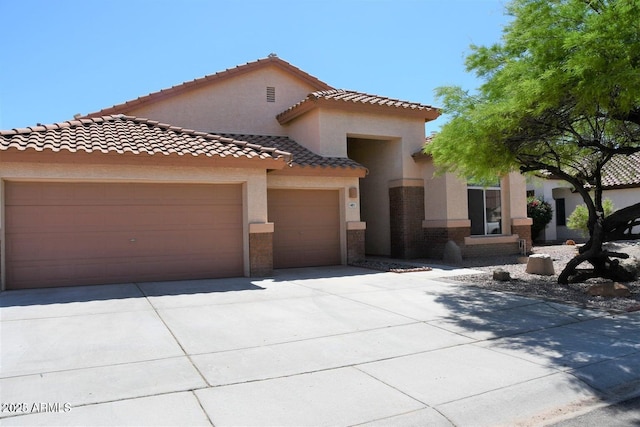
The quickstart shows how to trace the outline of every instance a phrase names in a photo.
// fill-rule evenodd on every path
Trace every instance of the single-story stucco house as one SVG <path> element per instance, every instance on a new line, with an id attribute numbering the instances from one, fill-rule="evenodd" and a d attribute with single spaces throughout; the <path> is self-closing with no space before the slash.
<path id="1" fill-rule="evenodd" d="M 345 264 L 363 258 L 366 254 L 404 258 L 441 257 L 445 242 L 455 240 L 465 256 L 492 253 L 516 253 L 523 241 L 530 243 L 530 220 L 526 216 L 525 178 L 515 173 L 501 178 L 494 188 L 473 187 L 452 175 L 435 176 L 431 158 L 420 154 L 425 141 L 425 123 L 436 119 L 440 113 L 436 107 L 334 88 L 274 55 L 232 68 L 61 123 L 0 131 L 0 232 L 2 289 L 242 276 L 269 276 L 274 268 L 283 268 Z"/>
<path id="2" fill-rule="evenodd" d="M 550 203 L 553 209 L 553 216 L 551 221 L 536 239 L 548 242 L 562 242 L 567 240 L 584 241 L 585 237 L 578 231 L 567 228 L 567 219 L 578 206 L 584 204 L 582 197 L 573 188 L 568 182 L 559 179 L 547 178 L 533 178 L 528 181 L 527 190 L 528 194 L 537 197 Z M 640 202 L 640 154 L 636 153 L 626 156 L 616 156 L 606 164 L 603 170 L 603 199 L 611 199 L 616 210 L 624 208 Z M 635 227 L 633 233 L 640 232 L 639 227 Z"/>

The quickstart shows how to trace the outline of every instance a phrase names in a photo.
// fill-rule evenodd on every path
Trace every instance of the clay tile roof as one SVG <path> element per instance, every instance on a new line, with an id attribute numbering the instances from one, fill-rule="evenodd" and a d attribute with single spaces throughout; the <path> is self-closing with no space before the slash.
<path id="1" fill-rule="evenodd" d="M 271 147 L 275 150 L 281 150 L 292 154 L 292 166 L 305 167 L 338 168 L 359 170 L 365 173 L 367 169 L 360 164 L 348 158 L 336 157 L 324 157 L 314 153 L 291 139 L 285 136 L 245 135 L 247 134 L 223 134 L 234 139 L 239 139 L 254 144 Z"/>
<path id="2" fill-rule="evenodd" d="M 219 72 L 176 85 L 138 98 L 127 102 L 109 107 L 93 113 L 87 114 L 86 117 L 95 117 L 120 113 L 126 113 L 132 109 L 150 103 L 188 91 L 200 88 L 211 83 L 222 81 L 232 77 L 247 73 L 266 66 L 275 66 L 296 76 L 301 80 L 305 82 L 315 89 L 320 90 L 325 90 L 333 88 L 332 87 L 313 76 L 307 73 L 274 55 L 269 55 L 269 57 L 261 59 L 241 65 Z"/>
<path id="3" fill-rule="evenodd" d="M 433 120 L 438 117 L 440 113 L 439 109 L 431 106 L 418 103 L 405 101 L 358 92 L 338 89 L 331 89 L 318 91 L 311 93 L 303 100 L 278 115 L 277 118 L 281 124 L 285 124 L 308 111 L 318 106 L 330 106 L 335 108 L 354 109 L 364 111 L 382 111 L 387 112 L 391 111 L 423 117 L 426 121 Z"/>
<path id="4" fill-rule="evenodd" d="M 602 181 L 603 187 L 608 188 L 640 187 L 640 152 L 626 156 L 617 156 L 611 159 L 605 166 L 603 170 L 603 177 Z"/>
<path id="5" fill-rule="evenodd" d="M 0 131 L 0 151 L 13 149 L 21 151 L 31 150 L 40 151 L 50 150 L 56 152 L 64 150 L 71 152 L 129 153 L 153 155 L 157 154 L 166 155 L 219 157 L 250 158 L 281 160 L 287 163 L 291 162 L 291 153 L 271 147 L 264 147 L 258 144 L 248 144 L 244 141 L 194 131 L 164 124 L 160 124 L 156 121 L 121 115 L 115 115 L 89 119 L 73 120 L 45 126 Z"/>

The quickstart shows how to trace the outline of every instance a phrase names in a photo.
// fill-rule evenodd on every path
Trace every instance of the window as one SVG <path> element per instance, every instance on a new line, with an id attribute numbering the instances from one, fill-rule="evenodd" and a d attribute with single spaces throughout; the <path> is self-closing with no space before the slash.
<path id="1" fill-rule="evenodd" d="M 275 102 L 275 87 L 267 87 L 266 90 L 266 98 L 267 102 Z"/>
<path id="2" fill-rule="evenodd" d="M 555 204 L 556 224 L 558 226 L 565 226 L 566 224 L 566 219 L 565 200 L 564 198 L 560 198 L 555 200 Z"/>
<path id="3" fill-rule="evenodd" d="M 485 187 L 469 184 L 468 189 L 468 214 L 471 221 L 471 235 L 491 235 L 502 234 L 501 201 L 501 191 L 499 183 Z"/>

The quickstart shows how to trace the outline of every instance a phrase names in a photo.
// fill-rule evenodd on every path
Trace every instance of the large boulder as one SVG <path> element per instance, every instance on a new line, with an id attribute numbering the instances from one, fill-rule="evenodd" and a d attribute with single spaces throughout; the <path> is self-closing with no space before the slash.
<path id="1" fill-rule="evenodd" d="M 555 273 L 553 262 L 549 254 L 534 254 L 529 256 L 525 272 L 531 274 L 544 275 L 554 275 Z"/>

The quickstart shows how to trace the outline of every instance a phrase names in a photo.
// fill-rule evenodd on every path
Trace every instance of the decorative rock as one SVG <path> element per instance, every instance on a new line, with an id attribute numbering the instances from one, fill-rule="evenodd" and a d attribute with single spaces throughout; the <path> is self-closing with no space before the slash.
<path id="1" fill-rule="evenodd" d="M 460 248 L 454 241 L 450 240 L 445 244 L 443 256 L 443 261 L 446 263 L 458 264 L 462 263 L 462 256 Z"/>
<path id="2" fill-rule="evenodd" d="M 510 273 L 507 271 L 500 268 L 493 271 L 493 279 L 499 281 L 507 281 L 511 280 Z"/>
<path id="3" fill-rule="evenodd" d="M 619 265 L 631 275 L 635 278 L 638 278 L 640 271 L 640 259 L 631 256 L 627 259 L 621 259 Z"/>
<path id="4" fill-rule="evenodd" d="M 591 286 L 587 291 L 588 294 L 592 296 L 615 297 L 630 297 L 631 295 L 630 289 L 620 283 L 614 282 L 608 282 Z"/>
<path id="5" fill-rule="evenodd" d="M 640 304 L 626 308 L 628 309 L 625 310 L 628 312 L 633 312 L 640 311 Z"/>
<path id="6" fill-rule="evenodd" d="M 555 273 L 551 257 L 547 254 L 534 254 L 529 257 L 526 268 L 525 272 L 531 274 L 546 275 L 554 275 Z"/>

